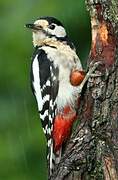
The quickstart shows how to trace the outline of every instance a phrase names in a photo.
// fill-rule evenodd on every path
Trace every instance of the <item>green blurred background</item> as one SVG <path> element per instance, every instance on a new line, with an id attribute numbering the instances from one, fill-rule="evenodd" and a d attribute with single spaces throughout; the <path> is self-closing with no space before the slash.
<path id="1" fill-rule="evenodd" d="M 36 103 L 32 95 L 30 87 L 29 78 L 30 65 L 31 61 L 31 57 L 33 50 L 31 33 L 24 28 L 24 24 L 30 22 L 43 15 L 52 16 L 56 17 L 62 21 L 66 28 L 71 38 L 77 47 L 77 51 L 84 66 L 89 51 L 90 45 L 90 24 L 89 17 L 85 9 L 84 0 L 77 0 L 79 1 L 68 0 L 63 1 L 51 0 L 0 0 L 0 180 L 46 180 L 47 178 L 46 159 L 45 161 L 46 151 L 46 145 L 45 138 L 42 131 L 41 126 L 38 115 Z"/>

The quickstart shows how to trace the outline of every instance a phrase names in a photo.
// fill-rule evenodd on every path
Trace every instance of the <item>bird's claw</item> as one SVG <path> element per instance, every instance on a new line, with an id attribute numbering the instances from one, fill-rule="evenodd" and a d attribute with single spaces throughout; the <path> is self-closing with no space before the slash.
<path id="1" fill-rule="evenodd" d="M 90 77 L 98 77 L 102 76 L 101 72 L 98 73 L 100 74 L 96 73 L 98 74 L 94 73 L 93 73 L 97 68 L 99 65 L 103 65 L 103 62 L 102 61 L 98 61 L 96 62 L 92 61 L 90 64 L 90 66 L 89 70 L 86 75 L 84 79 L 80 85 L 79 88 L 79 94 L 80 94 L 85 84 L 88 80 Z"/>

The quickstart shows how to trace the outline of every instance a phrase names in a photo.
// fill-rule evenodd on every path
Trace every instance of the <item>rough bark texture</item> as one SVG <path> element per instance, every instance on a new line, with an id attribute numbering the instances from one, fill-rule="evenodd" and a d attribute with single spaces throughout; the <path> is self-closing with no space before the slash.
<path id="1" fill-rule="evenodd" d="M 50 180 L 103 180 L 118 180 L 118 0 L 86 0 L 87 7 L 90 13 L 91 18 L 92 32 L 92 43 L 90 55 L 88 59 L 88 66 L 90 69 L 90 62 L 102 61 L 102 63 L 97 69 L 96 73 L 101 75 L 101 76 L 90 78 L 85 88 L 81 97 L 81 103 L 79 109 L 79 125 L 76 126 L 75 130 L 67 144 L 65 151 L 59 164 L 55 168 L 54 173 Z"/>

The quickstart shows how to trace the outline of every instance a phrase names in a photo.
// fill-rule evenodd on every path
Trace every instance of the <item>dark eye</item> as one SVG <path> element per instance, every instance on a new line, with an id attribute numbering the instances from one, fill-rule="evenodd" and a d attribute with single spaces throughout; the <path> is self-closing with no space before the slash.
<path id="1" fill-rule="evenodd" d="M 50 27 L 49 28 L 53 30 L 54 30 L 55 26 L 56 25 L 52 24 L 48 26 Z"/>

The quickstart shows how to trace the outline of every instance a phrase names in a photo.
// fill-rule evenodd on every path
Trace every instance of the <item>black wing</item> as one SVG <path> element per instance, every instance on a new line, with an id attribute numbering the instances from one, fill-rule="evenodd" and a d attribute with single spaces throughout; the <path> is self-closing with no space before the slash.
<path id="1" fill-rule="evenodd" d="M 33 58 L 31 70 L 31 81 L 33 92 L 36 97 L 36 98 L 38 105 L 38 109 L 40 113 L 40 116 L 42 123 L 43 128 L 46 135 L 50 134 L 50 132 L 54 117 L 55 117 L 56 106 L 56 102 L 55 101 L 57 96 L 59 83 L 58 78 L 59 73 L 58 69 L 59 68 L 54 66 L 53 62 L 50 61 L 47 57 L 47 55 L 44 50 L 38 48 L 33 56 Z"/>
<path id="2" fill-rule="evenodd" d="M 47 57 L 47 53 L 46 55 L 45 51 L 40 48 L 41 49 L 36 49 L 35 54 L 34 52 L 31 70 L 31 79 L 32 89 L 37 101 L 38 107 L 38 109 L 40 113 L 40 117 L 45 135 L 46 135 L 48 148 L 47 149 L 47 155 L 49 172 L 51 175 L 51 171 L 52 171 L 55 159 L 54 155 L 53 142 L 52 135 L 53 127 L 57 106 L 56 102 L 56 98 L 58 93 L 59 83 L 58 76 L 59 78 L 59 71 L 58 67 L 55 67 L 53 63 Z"/>

